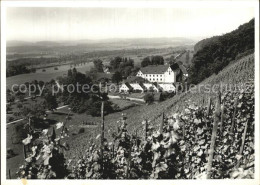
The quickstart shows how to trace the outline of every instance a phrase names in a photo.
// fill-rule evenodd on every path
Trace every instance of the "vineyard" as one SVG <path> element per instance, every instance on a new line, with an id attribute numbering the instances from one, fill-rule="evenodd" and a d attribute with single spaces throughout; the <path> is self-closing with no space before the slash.
<path id="1" fill-rule="evenodd" d="M 254 178 L 254 126 L 255 122 L 254 105 L 254 83 L 249 79 L 247 87 L 235 92 L 228 91 L 221 93 L 220 91 L 206 101 L 206 106 L 190 101 L 184 101 L 182 111 L 173 111 L 166 114 L 162 113 L 159 124 L 155 125 L 153 122 L 146 119 L 130 132 L 128 130 L 128 122 L 127 115 L 123 114 L 121 119 L 117 122 L 118 128 L 108 132 L 106 139 L 104 131 L 105 120 L 103 115 L 100 127 L 100 132 L 87 143 L 86 151 L 80 152 L 77 160 L 66 158 L 64 154 L 69 148 L 68 144 L 63 140 L 68 136 L 68 130 L 65 123 L 59 123 L 56 128 L 49 129 L 45 129 L 42 133 L 38 134 L 32 131 L 24 141 L 25 163 L 20 168 L 18 172 L 19 178 L 36 179 L 61 179 L 65 178 L 74 179 L 202 179 L 206 178 L 219 179 L 229 178 L 234 179 L 248 178 L 250 179 Z M 113 139 L 107 140 L 108 136 Z"/>

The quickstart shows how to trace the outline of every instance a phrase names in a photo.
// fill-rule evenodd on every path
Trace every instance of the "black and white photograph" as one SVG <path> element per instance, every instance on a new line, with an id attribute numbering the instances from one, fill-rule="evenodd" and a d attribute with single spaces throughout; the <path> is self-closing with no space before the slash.
<path id="1" fill-rule="evenodd" d="M 1 175 L 3 184 L 30 184 L 31 180 L 38 179 L 43 184 L 55 184 L 59 182 L 46 180 L 86 180 L 75 182 L 81 184 L 92 182 L 87 180 L 168 180 L 159 182 L 172 184 L 181 180 L 194 180 L 209 179 L 220 180 L 220 184 L 228 180 L 229 184 L 243 182 L 247 185 L 259 185 L 259 62 L 259 0 L 247 1 L 153 1 L 129 1 L 125 2 L 79 1 L 66 2 L 52 1 L 40 2 L 6 1 L 1 4 Z M 149 181 L 138 181 L 138 183 L 149 183 Z M 191 181 L 180 181 L 184 184 Z"/>

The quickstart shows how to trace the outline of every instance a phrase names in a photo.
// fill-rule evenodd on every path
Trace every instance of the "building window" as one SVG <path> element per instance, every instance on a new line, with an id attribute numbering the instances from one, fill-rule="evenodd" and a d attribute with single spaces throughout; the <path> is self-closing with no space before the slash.
<path id="1" fill-rule="evenodd" d="M 162 81 L 162 79 L 159 80 Z"/>

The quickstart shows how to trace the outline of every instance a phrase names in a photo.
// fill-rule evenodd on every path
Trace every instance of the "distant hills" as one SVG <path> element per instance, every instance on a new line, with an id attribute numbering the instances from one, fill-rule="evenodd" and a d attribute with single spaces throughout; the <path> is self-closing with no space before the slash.
<path id="1" fill-rule="evenodd" d="M 8 46 L 6 47 L 14 47 L 29 46 L 56 46 L 61 44 L 61 43 L 50 41 L 46 41 L 32 42 L 20 41 L 14 40 L 10 40 L 12 41 L 7 41 L 6 45 Z"/>
<path id="2" fill-rule="evenodd" d="M 157 48 L 172 47 L 189 45 L 193 45 L 197 42 L 191 39 L 181 38 L 134 38 L 124 39 L 116 38 L 114 39 L 110 39 L 92 40 L 88 39 L 72 41 L 42 41 L 36 42 L 14 41 L 7 41 L 7 54 L 13 53 L 17 54 L 24 53 L 28 53 L 57 52 L 87 52 L 95 50 L 108 50 L 121 49 L 144 48 Z"/>
<path id="3" fill-rule="evenodd" d="M 254 19 L 240 26 L 235 30 L 229 33 L 225 34 L 221 36 L 217 36 L 199 41 L 194 47 L 194 51 L 195 53 L 193 57 L 192 64 L 190 71 L 190 83 L 196 84 L 215 73 L 217 73 L 225 67 L 232 61 L 246 55 L 253 53 L 255 48 L 254 43 L 255 28 Z"/>

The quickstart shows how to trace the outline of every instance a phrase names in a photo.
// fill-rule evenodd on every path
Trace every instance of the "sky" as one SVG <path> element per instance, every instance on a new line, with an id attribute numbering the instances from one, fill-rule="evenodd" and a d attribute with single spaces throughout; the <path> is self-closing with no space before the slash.
<path id="1" fill-rule="evenodd" d="M 196 8 L 87 8 L 47 7 L 9 7 L 6 11 L 6 40 L 36 41 L 55 41 L 62 40 L 101 39 L 126 38 L 151 38 L 168 37 L 203 38 L 226 33 L 235 29 L 240 25 L 249 21 L 254 17 L 254 10 L 248 7 Z"/>

